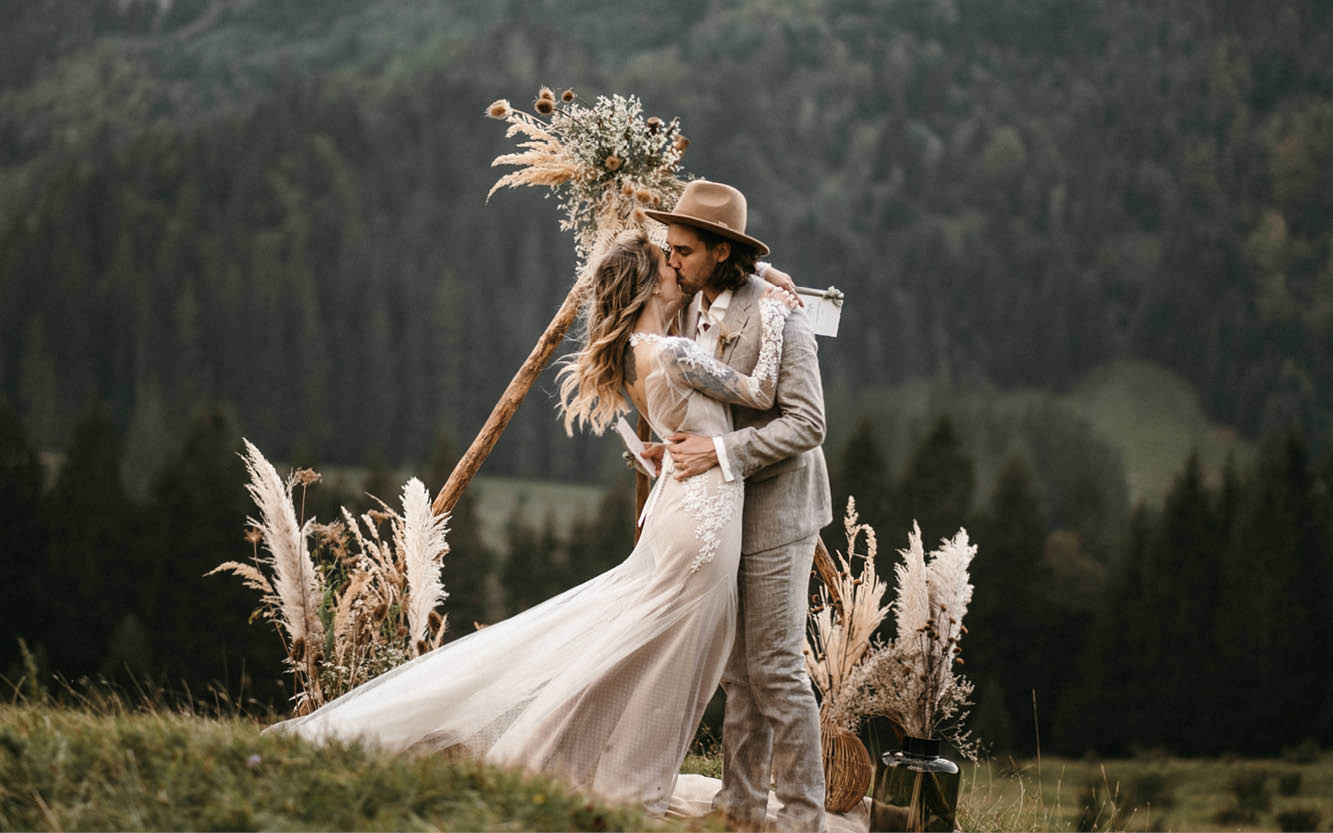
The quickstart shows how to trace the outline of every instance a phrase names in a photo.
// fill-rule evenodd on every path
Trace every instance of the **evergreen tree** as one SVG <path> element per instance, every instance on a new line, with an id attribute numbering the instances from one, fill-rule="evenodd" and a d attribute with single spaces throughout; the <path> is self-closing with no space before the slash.
<path id="1" fill-rule="evenodd" d="M 1146 674 L 1158 632 L 1143 601 L 1150 590 L 1147 577 L 1149 550 L 1156 526 L 1150 511 L 1141 504 L 1132 514 L 1124 545 L 1112 564 L 1106 592 L 1081 661 L 1077 662 L 1077 696 L 1061 712 L 1060 728 L 1066 749 L 1094 750 L 1105 755 L 1128 755 L 1149 736 L 1147 726 L 1154 725 L 1158 696 L 1157 682 Z"/>
<path id="2" fill-rule="evenodd" d="M 1231 566 L 1240 573 L 1229 577 L 1229 595 L 1221 608 L 1229 620 L 1239 615 L 1249 633 L 1243 642 L 1250 658 L 1244 667 L 1249 679 L 1233 677 L 1233 739 L 1250 753 L 1272 752 L 1313 734 L 1315 716 L 1320 713 L 1328 683 L 1328 647 L 1322 643 L 1312 649 L 1311 635 L 1320 633 L 1333 618 L 1327 591 L 1330 573 L 1327 518 L 1319 515 L 1314 476 L 1301 438 L 1291 435 L 1268 446 L 1261 458 L 1238 519 L 1234 542 L 1236 554 Z"/>
<path id="3" fill-rule="evenodd" d="M 1224 737 L 1213 722 L 1215 713 L 1201 701 L 1217 690 L 1214 682 L 1218 673 L 1212 641 L 1219 591 L 1216 563 L 1225 541 L 1218 533 L 1219 526 L 1196 453 L 1191 455 L 1184 470 L 1168 494 L 1149 550 L 1146 595 L 1141 613 L 1157 626 L 1157 638 L 1144 645 L 1144 675 L 1157 682 L 1160 708 L 1154 712 L 1155 724 L 1148 728 L 1154 744 L 1182 750 L 1207 750 Z"/>
<path id="4" fill-rule="evenodd" d="M 232 698 L 254 697 L 263 703 L 281 707 L 282 650 L 269 622 L 248 615 L 259 605 L 254 592 L 231 575 L 203 576 L 223 561 L 250 561 L 250 545 L 242 540 L 244 519 L 256 511 L 245 491 L 246 475 L 240 456 L 240 433 L 224 411 L 214 407 L 198 409 L 181 445 L 170 453 L 156 474 L 151 491 L 151 516 L 155 519 L 144 545 L 152 560 L 150 577 L 146 576 L 149 593 L 134 609 L 138 622 L 151 625 L 151 638 L 157 659 L 153 672 L 171 687 L 184 686 L 199 696 L 215 685 Z"/>
<path id="5" fill-rule="evenodd" d="M 567 583 L 573 587 L 608 570 L 626 559 L 634 547 L 634 523 L 633 480 L 626 478 L 606 489 L 598 506 L 588 515 L 580 519 L 573 525 L 568 546 Z"/>
<path id="6" fill-rule="evenodd" d="M 974 463 L 965 448 L 951 418 L 946 415 L 939 418 L 930 431 L 912 453 L 905 471 L 895 490 L 897 499 L 889 514 L 893 518 L 886 541 L 904 541 L 914 519 L 919 523 L 926 548 L 931 549 L 941 538 L 951 536 L 967 523 L 975 485 Z"/>
<path id="7" fill-rule="evenodd" d="M 563 565 L 556 560 L 559 553 L 550 551 L 548 547 L 554 536 L 548 525 L 542 532 L 533 527 L 528 517 L 528 499 L 525 493 L 516 503 L 507 524 L 508 554 L 504 562 L 502 573 L 502 584 L 506 616 L 511 616 L 551 597 L 563 589 Z"/>
<path id="8" fill-rule="evenodd" d="M 72 677 L 97 672 L 105 655 L 109 637 L 125 616 L 147 600 L 146 578 L 151 575 L 152 565 L 143 546 L 139 510 L 126 491 L 121 476 L 122 441 L 103 408 L 98 405 L 78 424 L 64 465 L 51 492 L 47 517 L 51 536 L 49 566 L 42 574 L 40 591 L 34 601 L 40 611 L 33 619 L 49 648 L 54 669 Z"/>
<path id="9" fill-rule="evenodd" d="M 840 468 L 836 471 L 833 508 L 836 518 L 845 512 L 848 496 L 854 497 L 861 522 L 868 523 L 879 532 L 900 534 L 902 530 L 890 528 L 886 525 L 892 515 L 891 507 L 893 502 L 892 477 L 888 463 L 881 451 L 874 425 L 869 417 L 862 415 L 843 449 Z"/>
<path id="10" fill-rule="evenodd" d="M 9 541 L 0 554 L 0 572 L 8 579 L 0 584 L 0 610 L 5 611 L 0 628 L 0 673 L 18 679 L 6 672 L 15 666 L 19 656 L 17 640 L 24 637 L 31 649 L 38 644 L 42 608 L 35 603 L 39 599 L 47 563 L 47 531 L 42 512 L 43 473 L 41 465 L 15 412 L 6 402 L 0 400 L 0 525 Z"/>
<path id="11" fill-rule="evenodd" d="M 1016 735 L 1012 751 L 1032 750 L 1032 691 L 1043 686 L 1050 667 L 1060 668 L 1061 658 L 1054 654 L 1049 643 L 1049 610 L 1043 588 L 1048 576 L 1042 565 L 1044 530 L 1031 472 L 1021 458 L 1012 458 L 1002 469 L 976 535 L 979 550 L 971 569 L 974 593 L 968 614 L 969 634 L 963 646 L 968 671 L 979 689 L 977 698 L 992 701 L 991 710 L 1001 709 Z M 977 724 L 977 733 L 985 738 L 988 728 Z M 1047 692 L 1039 689 L 1038 696 L 1044 701 Z"/>
<path id="12" fill-rule="evenodd" d="M 1324 518 L 1324 564 L 1333 563 L 1333 519 L 1333 486 L 1333 449 L 1329 450 L 1320 468 L 1316 493 L 1318 504 L 1316 509 L 1317 517 Z M 1325 690 L 1322 696 L 1323 707 L 1316 719 L 1315 728 L 1317 740 L 1326 747 L 1333 746 L 1333 675 L 1329 675 L 1325 683 Z M 1324 644 L 1324 667 L 1333 667 L 1333 645 L 1327 640 L 1321 640 Z M 1333 598 L 1333 570 L 1329 570 L 1324 596 L 1326 606 Z"/>

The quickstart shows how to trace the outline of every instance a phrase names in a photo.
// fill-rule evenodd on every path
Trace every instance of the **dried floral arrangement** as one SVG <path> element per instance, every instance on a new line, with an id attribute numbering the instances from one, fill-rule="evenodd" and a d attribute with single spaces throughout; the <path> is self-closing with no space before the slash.
<path id="1" fill-rule="evenodd" d="M 356 517 L 341 507 L 341 519 L 325 524 L 303 517 L 306 490 L 321 478 L 312 469 L 297 470 L 284 481 L 256 447 L 246 439 L 243 457 L 250 479 L 247 489 L 260 511 L 260 518 L 248 518 L 246 539 L 253 546 L 251 563 L 226 561 L 204 575 L 226 572 L 239 576 L 247 586 L 262 593 L 260 607 L 251 615 L 273 622 L 287 655 L 285 662 L 293 677 L 295 712 L 302 715 L 388 670 L 441 644 L 448 621 L 436 608 L 447 596 L 441 580 L 441 562 L 449 549 L 446 539 L 448 515 L 433 515 L 426 487 L 414 477 L 403 486 L 401 514 L 377 499 L 381 507 Z M 297 486 L 302 490 L 299 513 L 294 499 Z M 388 521 L 387 535 L 380 529 Z"/>
<path id="2" fill-rule="evenodd" d="M 561 229 L 573 231 L 580 275 L 596 258 L 597 253 L 623 230 L 637 227 L 660 239 L 665 230 L 645 216 L 642 209 L 671 207 L 684 189 L 680 161 L 689 143 L 680 131 L 679 120 L 645 116 L 638 96 L 599 96 L 592 105 L 585 105 L 570 88 L 557 97 L 549 87 L 541 87 L 533 103 L 535 115 L 516 109 L 505 98 L 492 102 L 486 114 L 510 124 L 506 137 L 523 136 L 518 152 L 498 156 L 491 164 L 518 167 L 498 180 L 487 196 L 504 187 L 548 186 L 557 194 L 562 215 Z"/>
<path id="3" fill-rule="evenodd" d="M 810 612 L 805 655 L 807 670 L 821 696 L 821 710 L 824 716 L 845 714 L 842 703 L 847 695 L 846 683 L 872 646 L 871 638 L 889 611 L 889 605 L 880 605 L 887 588 L 874 569 L 877 541 L 873 527 L 860 523 L 854 498 L 849 498 L 843 526 L 847 540 L 847 554 L 835 551 L 833 558 L 837 572 L 833 588 L 821 583 Z M 866 552 L 856 553 L 857 541 L 864 534 Z M 856 729 L 854 720 L 841 728 Z M 858 558 L 862 563 L 860 569 L 854 572 L 854 566 Z"/>
<path id="4" fill-rule="evenodd" d="M 807 667 L 824 700 L 822 719 L 843 730 L 854 731 L 863 718 L 885 716 L 900 734 L 922 738 L 943 738 L 969 759 L 976 759 L 979 745 L 964 726 L 972 703 L 973 684 L 954 669 L 964 662 L 959 655 L 965 612 L 973 594 L 967 570 L 977 551 L 963 529 L 928 555 L 923 548 L 919 526 L 914 522 L 907 549 L 898 551 L 903 560 L 895 565 L 896 595 L 890 605 L 880 606 L 885 588 L 872 567 L 876 550 L 873 530 L 860 522 L 851 499 L 844 522 L 848 540 L 848 556 L 838 555 L 840 606 L 829 605 L 827 588 L 821 588 L 818 604 L 811 611 L 806 653 Z M 895 615 L 895 637 L 889 642 L 874 642 L 871 636 L 890 610 Z M 859 534 L 866 533 L 868 548 L 863 556 L 853 552 Z M 859 557 L 865 560 L 859 573 L 852 576 L 852 562 Z"/>

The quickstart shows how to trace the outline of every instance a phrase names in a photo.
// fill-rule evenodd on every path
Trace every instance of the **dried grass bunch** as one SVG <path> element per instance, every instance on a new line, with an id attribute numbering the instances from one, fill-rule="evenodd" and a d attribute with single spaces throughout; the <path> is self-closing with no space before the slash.
<path id="1" fill-rule="evenodd" d="M 228 571 L 262 594 L 260 607 L 254 614 L 274 623 L 287 655 L 286 664 L 293 675 L 295 712 L 303 715 L 360 684 L 440 644 L 448 623 L 436 608 L 447 596 L 439 572 L 447 551 L 447 515 L 433 515 L 427 488 L 414 477 L 403 486 L 401 515 L 376 498 L 381 507 L 356 517 L 341 507 L 342 519 L 325 524 L 303 519 L 305 490 L 319 479 L 318 473 L 303 468 L 283 481 L 257 448 L 246 440 L 244 458 L 251 480 L 247 488 L 260 510 L 260 519 L 248 518 L 246 539 L 253 545 L 252 563 L 224 562 L 205 575 Z M 302 487 L 300 515 L 293 500 L 296 486 Z M 390 522 L 387 536 L 380 531 L 384 521 Z"/>
<path id="2" fill-rule="evenodd" d="M 543 86 L 534 102 L 535 115 L 513 108 L 506 99 L 497 100 L 486 109 L 489 116 L 509 123 L 507 137 L 522 136 L 518 152 L 498 156 L 492 164 L 518 167 L 497 181 L 487 196 L 504 187 L 547 186 L 556 191 L 563 216 L 560 228 L 574 232 L 580 275 L 597 260 L 597 255 L 625 229 L 642 229 L 659 243 L 664 243 L 665 228 L 649 220 L 642 209 L 672 207 L 683 189 L 680 161 L 689 141 L 680 133 L 678 118 L 665 122 L 657 117 L 645 117 L 638 96 L 599 96 L 591 106 L 583 105 L 571 89 L 559 97 Z"/>
<path id="3" fill-rule="evenodd" d="M 853 498 L 849 498 L 844 523 L 848 554 L 835 551 L 834 560 L 837 571 L 834 589 L 821 584 L 810 613 L 805 652 L 807 670 L 821 695 L 824 714 L 841 714 L 841 704 L 847 695 L 846 683 L 871 647 L 871 637 L 889 612 L 889 605 L 880 605 L 887 588 L 874 569 L 878 541 L 873 528 L 860 522 Z M 857 541 L 864 534 L 866 552 L 856 553 Z M 853 566 L 859 558 L 862 563 L 859 571 L 853 572 Z M 855 730 L 855 721 L 844 729 Z"/>
<path id="4" fill-rule="evenodd" d="M 851 499 L 845 520 L 851 558 L 839 556 L 838 590 L 844 602 L 840 610 L 834 611 L 826 588 L 821 588 L 819 603 L 811 612 L 810 638 L 807 644 L 807 667 L 823 698 L 823 719 L 842 730 L 855 731 L 861 720 L 872 715 L 888 718 L 899 733 L 918 738 L 944 738 L 969 759 L 976 759 L 978 745 L 964 725 L 972 702 L 973 684 L 955 670 L 964 660 L 959 656 L 964 617 L 973 592 L 968 570 L 977 550 L 962 528 L 952 539 L 943 539 L 940 548 L 925 554 L 918 525 L 914 522 L 907 549 L 898 551 L 904 560 L 895 566 L 896 596 L 889 605 L 879 606 L 885 588 L 873 570 L 874 531 L 860 522 Z M 855 540 L 862 531 L 867 534 L 868 550 L 859 576 L 851 577 Z M 871 636 L 891 609 L 895 617 L 895 638 L 886 643 L 874 641 Z"/>

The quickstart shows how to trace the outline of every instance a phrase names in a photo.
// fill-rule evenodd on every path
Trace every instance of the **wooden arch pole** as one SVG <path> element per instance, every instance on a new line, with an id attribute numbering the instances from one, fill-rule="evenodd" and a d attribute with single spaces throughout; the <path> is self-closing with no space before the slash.
<path id="1" fill-rule="evenodd" d="M 432 508 L 436 515 L 451 511 L 463 492 L 496 444 L 516 410 L 548 362 L 576 317 L 587 285 L 586 280 L 580 279 L 574 286 L 525 361 L 512 379 L 484 425 L 458 463 L 434 500 Z"/>

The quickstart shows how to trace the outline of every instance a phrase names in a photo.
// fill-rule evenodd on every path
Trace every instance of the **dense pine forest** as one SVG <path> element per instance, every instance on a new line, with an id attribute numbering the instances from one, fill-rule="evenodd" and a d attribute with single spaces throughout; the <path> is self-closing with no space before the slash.
<path id="1" fill-rule="evenodd" d="M 8 0 L 0 4 L 0 517 L 7 525 L 0 674 L 21 674 L 20 636 L 46 672 L 150 679 L 202 693 L 211 681 L 279 705 L 277 639 L 247 618 L 254 596 L 203 571 L 246 554 L 240 436 L 291 465 L 368 470 L 364 488 L 313 490 L 313 514 L 398 492 L 390 471 L 411 470 L 437 489 L 572 283 L 572 238 L 558 229 L 554 204 L 529 191 L 484 196 L 497 175 L 489 161 L 512 146 L 483 108 L 501 96 L 523 107 L 540 83 L 595 95 L 635 92 L 650 112 L 679 117 L 691 143 L 685 169 L 744 189 L 752 228 L 803 286 L 837 286 L 849 296 L 838 338 L 821 341 L 833 490 L 879 529 L 883 575 L 914 518 L 931 541 L 966 525 L 980 548 L 966 659 L 978 693 L 975 729 L 999 751 L 1050 750 L 1276 751 L 1308 739 L 1333 745 L 1333 648 L 1317 636 L 1333 619 L 1333 73 L 1333 8 L 1318 0 L 1273 3 L 1052 0 L 757 0 L 636 3 L 245 0 Z M 475 501 L 459 505 L 446 564 L 447 609 L 459 628 L 518 610 L 620 559 L 630 546 L 628 478 L 611 439 L 566 436 L 554 420 L 549 371 L 509 428 L 485 472 L 605 487 L 604 508 L 562 525 L 541 511 L 513 513 L 500 548 L 480 536 Z"/>

